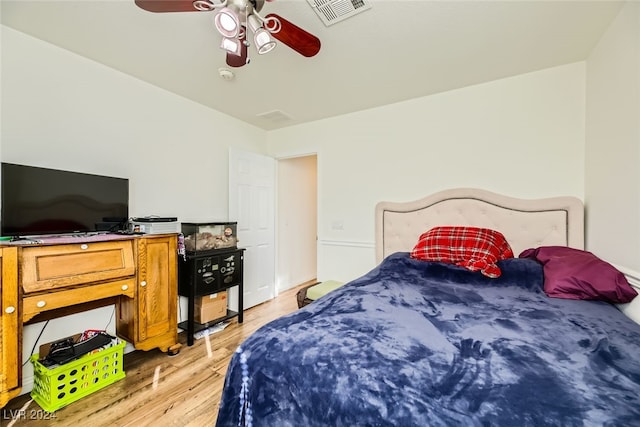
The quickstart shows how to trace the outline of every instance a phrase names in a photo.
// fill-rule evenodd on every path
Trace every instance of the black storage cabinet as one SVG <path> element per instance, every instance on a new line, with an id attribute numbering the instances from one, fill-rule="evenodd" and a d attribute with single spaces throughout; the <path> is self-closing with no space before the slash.
<path id="1" fill-rule="evenodd" d="M 237 316 L 239 324 L 243 322 L 243 268 L 244 248 L 228 248 L 197 252 L 187 252 L 185 257 L 180 258 L 178 263 L 179 283 L 178 289 L 180 295 L 188 298 L 188 313 L 187 320 L 178 324 L 180 328 L 187 331 L 187 342 L 189 346 L 193 345 L 195 332 L 205 329 L 212 325 Z M 195 308 L 195 298 L 223 291 L 238 286 L 238 312 L 227 309 L 227 315 L 223 317 L 204 324 L 194 322 Z"/>

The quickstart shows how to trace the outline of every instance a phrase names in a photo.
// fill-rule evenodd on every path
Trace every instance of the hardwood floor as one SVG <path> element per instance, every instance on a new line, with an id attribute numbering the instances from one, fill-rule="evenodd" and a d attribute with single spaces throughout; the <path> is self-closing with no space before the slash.
<path id="1" fill-rule="evenodd" d="M 124 355 L 125 378 L 69 405 L 51 414 L 46 413 L 26 394 L 15 398 L 0 410 L 0 427 L 33 426 L 140 426 L 188 426 L 193 427 L 214 426 L 216 419 L 227 367 L 232 354 L 241 342 L 260 327 L 272 320 L 297 310 L 296 292 L 305 284 L 281 293 L 277 298 L 244 311 L 244 323 L 239 324 L 234 320 L 222 331 L 198 340 L 190 348 L 186 344 L 186 334 L 180 333 L 179 340 L 184 345 L 177 356 L 169 356 L 157 350 L 147 351 L 136 351 Z"/>

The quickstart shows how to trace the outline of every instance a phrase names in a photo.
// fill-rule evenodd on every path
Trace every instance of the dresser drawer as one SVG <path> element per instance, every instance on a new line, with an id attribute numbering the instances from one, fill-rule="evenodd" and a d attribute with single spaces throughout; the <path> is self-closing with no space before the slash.
<path id="1" fill-rule="evenodd" d="M 33 247 L 23 248 L 20 261 L 21 277 L 21 284 L 25 293 L 56 290 L 61 288 L 95 282 L 133 276 L 135 273 L 132 240 L 120 241 L 84 243 Z"/>
<path id="2" fill-rule="evenodd" d="M 122 295 L 133 299 L 135 295 L 135 286 L 136 282 L 134 278 L 123 279 L 94 285 L 89 287 L 69 288 L 49 293 L 25 296 L 23 299 L 23 321 L 26 322 L 38 314 L 43 312 L 73 305 L 115 296 Z"/>

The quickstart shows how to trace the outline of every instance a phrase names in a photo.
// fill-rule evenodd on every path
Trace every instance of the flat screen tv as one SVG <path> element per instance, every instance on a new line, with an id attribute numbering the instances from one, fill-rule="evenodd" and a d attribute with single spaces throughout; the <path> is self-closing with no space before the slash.
<path id="1" fill-rule="evenodd" d="M 129 179 L 29 166 L 9 163 L 1 163 L 1 194 L 0 235 L 5 236 L 25 236 L 80 233 L 100 231 L 108 231 L 119 223 L 124 223 L 128 218 Z"/>

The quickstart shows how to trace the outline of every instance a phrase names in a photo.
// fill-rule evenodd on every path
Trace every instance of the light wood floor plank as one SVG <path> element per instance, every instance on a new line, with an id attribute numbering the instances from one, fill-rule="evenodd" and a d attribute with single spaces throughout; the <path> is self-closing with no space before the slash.
<path id="1" fill-rule="evenodd" d="M 180 333 L 179 340 L 184 345 L 177 356 L 169 356 L 157 350 L 147 351 L 137 351 L 124 355 L 125 378 L 69 405 L 51 414 L 51 419 L 28 419 L 43 412 L 28 394 L 15 398 L 0 410 L 0 427 L 75 426 L 165 426 L 198 427 L 215 424 L 226 371 L 231 357 L 238 345 L 259 328 L 272 320 L 297 310 L 296 293 L 306 283 L 282 293 L 276 298 L 245 311 L 243 324 L 238 324 L 235 319 L 222 331 L 198 340 L 190 348 L 186 344 L 186 334 Z"/>

